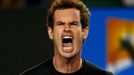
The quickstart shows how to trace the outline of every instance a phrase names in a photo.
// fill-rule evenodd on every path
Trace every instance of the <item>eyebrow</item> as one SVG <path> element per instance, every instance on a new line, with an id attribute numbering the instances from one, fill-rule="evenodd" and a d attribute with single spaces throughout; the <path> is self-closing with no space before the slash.
<path id="1" fill-rule="evenodd" d="M 78 26 L 82 24 L 80 22 L 76 20 L 74 20 L 67 22 L 68 23 L 67 24 L 71 25 L 75 25 Z M 61 20 L 58 21 L 54 24 L 59 25 L 64 25 L 67 23 L 65 21 L 59 21 Z"/>
<path id="2" fill-rule="evenodd" d="M 62 21 L 57 21 L 56 24 L 65 23 Z"/>
<path id="3" fill-rule="evenodd" d="M 80 22 L 76 21 L 73 21 L 69 22 L 69 24 L 73 23 L 77 23 L 78 24 Z M 66 23 L 63 21 L 57 21 L 56 24 L 62 23 Z"/>

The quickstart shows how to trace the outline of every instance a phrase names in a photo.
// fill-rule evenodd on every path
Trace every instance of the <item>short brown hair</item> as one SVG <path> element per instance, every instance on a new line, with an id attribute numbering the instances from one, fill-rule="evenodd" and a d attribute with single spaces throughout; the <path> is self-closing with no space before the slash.
<path id="1" fill-rule="evenodd" d="M 81 0 L 55 0 L 52 4 L 48 12 L 47 21 L 47 26 L 53 28 L 54 22 L 54 12 L 58 9 L 63 9 L 74 8 L 79 10 L 80 12 L 80 16 L 81 20 L 82 28 L 88 27 L 90 14 L 87 7 L 86 6 Z"/>

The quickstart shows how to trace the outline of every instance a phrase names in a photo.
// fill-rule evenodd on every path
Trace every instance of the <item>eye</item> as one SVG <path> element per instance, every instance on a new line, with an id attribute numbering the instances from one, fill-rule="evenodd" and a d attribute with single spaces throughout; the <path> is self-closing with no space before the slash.
<path id="1" fill-rule="evenodd" d="M 64 25 L 65 23 L 60 21 L 55 23 L 57 24 L 55 25 Z"/>
<path id="2" fill-rule="evenodd" d="M 73 22 L 71 22 L 70 25 L 77 26 L 80 24 L 76 21 Z"/>
<path id="3" fill-rule="evenodd" d="M 79 25 L 76 23 L 71 23 L 70 25 L 77 25 L 75 26 Z"/>

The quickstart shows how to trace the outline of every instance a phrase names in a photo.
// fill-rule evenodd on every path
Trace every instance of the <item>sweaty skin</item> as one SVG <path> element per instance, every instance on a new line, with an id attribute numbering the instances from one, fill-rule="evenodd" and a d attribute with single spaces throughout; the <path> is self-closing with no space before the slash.
<path id="1" fill-rule="evenodd" d="M 87 31 L 86 32 L 82 28 L 82 26 L 80 20 L 80 11 L 76 9 L 71 8 L 69 9 L 57 9 L 54 14 L 54 26 L 52 30 L 49 26 L 48 29 L 48 31 L 50 39 L 52 39 L 54 43 L 54 55 L 53 62 L 54 66 L 59 72 L 66 73 L 71 73 L 75 72 L 81 68 L 82 64 L 81 53 L 83 40 L 86 39 L 87 35 Z M 72 40 L 72 42 L 70 43 L 63 43 L 63 38 L 65 38 L 66 37 L 70 37 Z M 87 27 L 86 29 L 87 30 Z"/>

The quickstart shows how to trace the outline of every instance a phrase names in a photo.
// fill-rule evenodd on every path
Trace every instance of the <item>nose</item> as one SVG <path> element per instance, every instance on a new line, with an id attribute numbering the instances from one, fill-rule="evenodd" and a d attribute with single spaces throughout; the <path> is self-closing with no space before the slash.
<path id="1" fill-rule="evenodd" d="M 69 29 L 71 29 L 69 24 L 65 24 L 64 27 L 64 31 L 67 32 L 71 30 Z"/>

